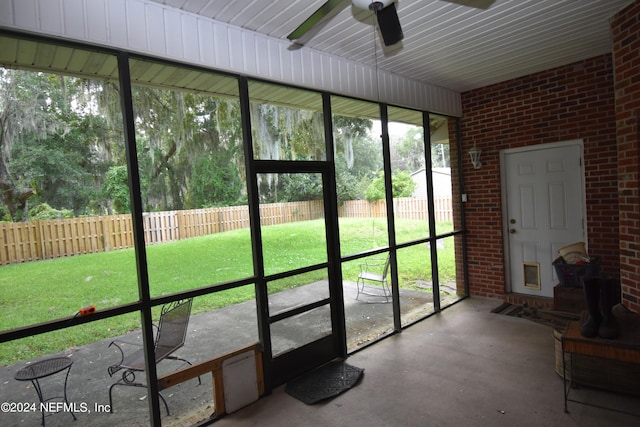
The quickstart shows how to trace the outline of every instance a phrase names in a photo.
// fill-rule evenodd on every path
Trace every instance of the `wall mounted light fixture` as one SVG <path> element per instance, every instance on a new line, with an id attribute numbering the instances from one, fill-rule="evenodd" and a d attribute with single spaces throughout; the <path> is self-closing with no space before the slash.
<path id="1" fill-rule="evenodd" d="M 480 169 L 482 165 L 481 161 L 480 161 L 482 150 L 476 147 L 475 143 L 473 147 L 473 148 L 469 150 L 468 154 L 469 153 L 474 169 Z"/>

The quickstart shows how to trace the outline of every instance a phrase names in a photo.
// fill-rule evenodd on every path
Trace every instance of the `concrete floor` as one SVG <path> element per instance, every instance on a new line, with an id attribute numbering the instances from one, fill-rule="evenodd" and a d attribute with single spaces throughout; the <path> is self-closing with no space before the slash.
<path id="1" fill-rule="evenodd" d="M 248 406 L 214 421 L 217 427 L 234 426 L 638 426 L 640 418 L 589 406 L 569 402 L 569 413 L 564 413 L 562 380 L 555 371 L 555 348 L 552 328 L 523 319 L 490 313 L 500 301 L 472 298 L 459 303 L 440 314 L 412 326 L 402 332 L 357 352 L 346 361 L 350 364 L 365 369 L 364 377 L 356 387 L 337 397 L 320 404 L 307 405 L 286 394 L 283 387 L 276 388 L 273 393 Z M 571 391 L 571 397 L 639 413 L 640 399 L 582 388 Z"/>
<path id="2" fill-rule="evenodd" d="M 356 387 L 337 397 L 320 404 L 309 406 L 286 394 L 283 385 L 251 405 L 213 421 L 215 426 L 494 426 L 640 426 L 640 418 L 569 402 L 569 414 L 564 413 L 562 379 L 555 373 L 555 345 L 552 328 L 526 319 L 491 313 L 501 300 L 471 298 L 460 302 L 438 314 L 411 326 L 401 332 L 356 352 L 346 362 L 365 370 L 363 379 Z M 108 403 L 107 389 L 111 381 L 106 374 L 106 367 L 118 360 L 117 356 L 106 340 L 62 352 L 75 361 L 69 383 L 70 402 Z M 47 416 L 47 426 L 101 427 L 120 426 L 142 426 L 148 424 L 148 406 L 144 389 L 126 387 L 116 392 L 114 414 L 80 413 L 75 423 L 67 412 Z M 172 410 L 172 416 L 163 416 L 164 426 L 189 426 L 207 418 L 213 412 L 211 377 L 204 376 L 202 387 L 194 380 L 169 388 L 164 394 Z M 204 349 L 230 340 L 219 333 L 221 326 L 238 320 L 228 311 L 218 311 L 194 316 L 190 324 L 191 334 L 181 354 L 196 361 L 209 354 L 201 354 Z M 14 372 L 25 364 L 20 363 L 0 369 L 0 401 L 33 402 L 36 394 L 27 384 L 18 384 L 13 378 Z M 640 399 L 582 388 L 571 392 L 572 397 L 640 413 Z M 0 426 L 40 426 L 40 413 L 0 413 Z M 390 304 L 354 304 L 353 310 L 390 309 Z M 353 316 L 368 318 L 361 313 L 353 312 Z"/>

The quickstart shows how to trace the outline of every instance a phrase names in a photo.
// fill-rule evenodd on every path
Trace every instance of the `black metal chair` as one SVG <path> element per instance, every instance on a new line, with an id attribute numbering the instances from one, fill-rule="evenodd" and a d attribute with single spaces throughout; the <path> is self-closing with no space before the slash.
<path id="1" fill-rule="evenodd" d="M 386 259 L 373 259 L 365 260 L 365 263 L 360 265 L 361 271 L 357 280 L 357 291 L 356 300 L 358 300 L 361 294 L 384 298 L 387 303 L 391 296 L 391 291 L 389 286 L 387 277 L 389 269 L 390 256 L 387 256 Z M 371 286 L 370 281 L 378 284 L 377 286 Z"/>
<path id="2" fill-rule="evenodd" d="M 154 349 L 156 365 L 164 359 L 179 360 L 192 366 L 191 362 L 183 358 L 173 355 L 173 353 L 184 345 L 192 304 L 192 298 L 164 304 L 162 308 L 155 336 Z M 112 396 L 113 387 L 120 385 L 126 386 L 147 387 L 144 383 L 136 381 L 136 372 L 145 372 L 145 359 L 144 350 L 141 345 L 117 341 L 110 342 L 109 347 L 114 346 L 121 352 L 121 361 L 108 367 L 109 376 L 114 376 L 117 372 L 122 371 L 122 377 L 109 387 L 109 405 L 111 412 L 113 411 Z M 160 392 L 159 397 L 163 401 L 167 414 L 170 415 L 168 404 Z M 127 354 L 126 348 L 130 346 L 137 349 Z M 200 376 L 198 379 L 201 385 Z"/>

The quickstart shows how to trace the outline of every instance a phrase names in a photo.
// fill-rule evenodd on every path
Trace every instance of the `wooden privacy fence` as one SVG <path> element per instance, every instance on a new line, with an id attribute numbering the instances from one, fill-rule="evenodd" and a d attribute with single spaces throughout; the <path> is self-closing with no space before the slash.
<path id="1" fill-rule="evenodd" d="M 370 203 L 365 200 L 346 201 L 339 209 L 339 217 L 354 217 L 358 218 L 367 217 L 386 217 L 386 201 L 379 201 L 374 203 Z M 394 206 L 394 214 L 396 218 L 423 220 L 428 220 L 428 200 L 425 198 L 397 198 L 393 200 Z M 434 198 L 434 214 L 436 222 L 452 222 L 453 218 L 452 201 L 451 196 Z"/>
<path id="2" fill-rule="evenodd" d="M 0 265 L 121 249 L 133 247 L 133 227 L 130 215 L 103 216 L 13 223 L 0 223 Z M 162 243 L 249 227 L 248 206 L 229 207 L 144 213 L 143 217 L 145 240 L 146 244 Z M 323 218 L 324 214 L 322 201 L 261 204 L 260 211 L 262 225 L 272 225 Z M 339 209 L 340 217 L 386 217 L 386 205 L 384 201 L 373 203 L 360 200 L 345 202 Z M 428 219 L 427 199 L 422 198 L 402 198 L 393 200 L 395 217 L 411 219 Z M 452 221 L 452 205 L 450 197 L 435 199 L 435 214 L 437 222 Z"/>
<path id="3" fill-rule="evenodd" d="M 130 215 L 105 216 L 56 220 L 42 220 L 30 222 L 8 223 L 0 223 L 0 264 L 4 265 L 12 263 L 31 261 L 117 249 L 133 247 L 133 236 L 131 219 Z"/>

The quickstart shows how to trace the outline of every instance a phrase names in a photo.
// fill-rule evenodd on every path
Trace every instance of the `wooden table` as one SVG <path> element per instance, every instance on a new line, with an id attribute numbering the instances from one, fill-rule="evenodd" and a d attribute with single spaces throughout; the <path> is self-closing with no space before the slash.
<path id="1" fill-rule="evenodd" d="M 572 371 L 568 381 L 567 376 L 567 364 L 565 356 L 568 352 L 571 362 L 571 369 L 573 369 L 573 355 L 582 355 L 628 363 L 640 364 L 640 323 L 639 316 L 630 314 L 626 316 L 617 317 L 620 328 L 620 335 L 617 339 L 609 340 L 598 338 L 584 338 L 580 332 L 580 321 L 570 322 L 562 337 L 563 369 L 564 395 L 564 404 L 565 412 L 568 412 L 568 401 L 586 404 L 585 402 L 569 399 L 569 393 L 571 386 L 571 381 L 575 378 Z"/>

